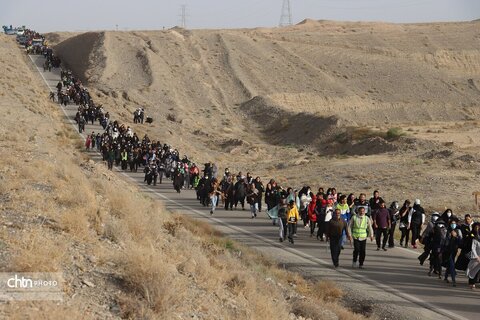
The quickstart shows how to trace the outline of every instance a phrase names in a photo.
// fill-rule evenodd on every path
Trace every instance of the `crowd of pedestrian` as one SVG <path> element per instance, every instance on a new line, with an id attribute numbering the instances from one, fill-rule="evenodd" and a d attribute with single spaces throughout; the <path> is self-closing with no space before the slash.
<path id="1" fill-rule="evenodd" d="M 442 214 L 435 212 L 431 214 L 426 225 L 427 215 L 418 198 L 412 202 L 406 199 L 401 207 L 398 201 L 393 201 L 388 205 L 376 189 L 369 200 L 364 192 L 359 194 L 337 192 L 336 188 L 319 188 L 314 192 L 308 185 L 298 190 L 291 187 L 283 188 L 272 178 L 265 186 L 259 176 L 254 177 L 250 172 L 234 174 L 227 168 L 220 177 L 216 164 L 209 162 L 204 164 L 202 169 L 186 156 L 181 157 L 177 149 L 145 135 L 140 139 L 130 126 L 110 120 L 110 116 L 101 105 L 96 105 L 88 91 L 70 71 L 62 70 L 56 96 L 59 103 L 66 106 L 73 102 L 78 108 L 75 118 L 80 134 L 85 130 L 85 124 L 98 122 L 105 131 L 87 134 L 85 149 L 95 149 L 100 152 L 110 171 L 115 165 L 121 170 L 137 171 L 141 167 L 145 175 L 144 183 L 154 186 L 166 177 L 178 193 L 183 189 L 195 189 L 197 200 L 214 214 L 222 201 L 224 210 L 245 210 L 247 205 L 252 219 L 256 219 L 265 204 L 267 215 L 278 228 L 279 242 L 289 241 L 293 245 L 297 236 L 299 222 L 313 239 L 328 242 L 334 267 L 339 267 L 339 256 L 347 243 L 353 246 L 352 267 L 363 269 L 366 257 L 367 240 L 375 241 L 377 251 L 386 251 L 397 246 L 416 248 L 423 244 L 423 253 L 418 257 L 420 264 L 429 261 L 429 276 L 435 275 L 456 286 L 456 270 L 466 271 L 470 287 L 474 288 L 479 279 L 480 271 L 480 224 L 473 221 L 472 216 L 467 214 L 461 220 L 449 208 Z M 140 108 L 134 112 L 134 123 L 143 124 L 144 110 Z M 398 226 L 401 238 L 396 241 L 395 232 Z M 55 56 L 51 53 L 45 55 L 47 60 Z M 49 96 L 55 101 L 55 93 Z"/>
<path id="2" fill-rule="evenodd" d="M 429 264 L 428 276 L 436 275 L 456 287 L 456 270 L 465 271 L 468 275 L 470 287 L 474 289 L 480 275 L 480 223 L 474 221 L 470 214 L 466 214 L 462 220 L 449 209 L 441 214 L 434 212 L 430 215 L 430 221 L 425 225 L 427 215 L 419 199 L 404 201 L 401 208 L 398 201 L 392 201 L 388 207 L 378 190 L 374 191 L 370 199 L 362 192 L 357 199 L 354 193 L 344 194 L 333 188 L 326 189 L 321 186 L 315 194 L 308 185 L 298 191 L 290 187 L 284 188 L 271 179 L 265 188 L 260 177 L 253 178 L 252 173 L 232 175 L 227 168 L 220 182 L 209 170 L 201 179 L 197 193 L 198 197 L 204 206 L 208 206 L 208 197 L 210 197 L 211 215 L 215 211 L 219 198 L 223 199 L 225 210 L 237 209 L 239 203 L 244 211 L 245 199 L 250 206 L 251 217 L 256 218 L 264 202 L 267 207 L 267 212 L 274 225 L 278 224 L 279 242 L 287 240 L 293 245 L 297 234 L 297 225 L 301 220 L 305 229 L 319 241 L 328 241 L 334 267 L 339 267 L 339 256 L 348 240 L 353 247 L 352 267 L 364 268 L 367 238 L 375 242 L 377 251 L 385 251 L 398 245 L 406 248 L 410 245 L 413 250 L 423 244 L 423 253 L 417 258 L 422 266 L 428 258 Z M 398 225 L 400 232 L 400 239 L 396 241 L 395 234 Z"/>

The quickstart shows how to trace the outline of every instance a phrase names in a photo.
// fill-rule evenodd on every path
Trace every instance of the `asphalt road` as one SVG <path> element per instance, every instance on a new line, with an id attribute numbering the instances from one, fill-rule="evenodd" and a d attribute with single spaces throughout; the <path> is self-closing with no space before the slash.
<path id="1" fill-rule="evenodd" d="M 300 227 L 297 238 L 294 245 L 278 242 L 278 230 L 263 212 L 255 219 L 251 219 L 249 211 L 231 211 L 217 210 L 212 217 L 209 213 L 209 209 L 202 207 L 198 202 L 193 191 L 187 190 L 179 194 L 174 191 L 171 183 L 165 182 L 154 187 L 145 186 L 142 173 L 123 172 L 115 169 L 122 177 L 136 184 L 146 193 L 155 198 L 162 200 L 168 209 L 208 222 L 229 237 L 248 245 L 271 257 L 287 268 L 297 271 L 308 277 L 319 279 L 328 279 L 335 282 L 347 292 L 347 301 L 352 300 L 369 308 L 378 309 L 378 314 L 385 318 L 414 319 L 477 319 L 480 311 L 480 293 L 469 289 L 463 272 L 458 276 L 456 289 L 434 277 L 427 277 L 427 267 L 420 266 L 416 258 L 421 251 L 396 247 L 385 252 L 377 251 L 374 244 L 368 243 L 365 270 L 351 269 L 352 249 L 347 245 L 340 258 L 340 268 L 334 270 L 325 243 L 309 237 L 309 231 Z M 60 69 L 49 72 L 43 72 L 43 56 L 29 56 L 46 84 L 53 92 L 60 78 Z M 66 121 L 71 123 L 76 128 L 73 118 L 77 109 L 74 104 L 63 108 Z M 99 125 L 86 125 L 86 132 L 103 132 Z M 89 156 L 98 161 L 102 161 L 97 153 L 91 151 Z M 131 128 L 135 129 L 132 116 Z"/>

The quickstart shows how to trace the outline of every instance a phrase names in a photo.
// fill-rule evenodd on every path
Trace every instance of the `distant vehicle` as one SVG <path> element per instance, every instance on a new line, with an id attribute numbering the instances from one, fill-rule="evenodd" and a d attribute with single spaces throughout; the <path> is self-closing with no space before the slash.
<path id="1" fill-rule="evenodd" d="M 19 36 L 23 36 L 25 34 L 25 30 L 23 29 L 17 29 L 16 34 Z"/>
<path id="2" fill-rule="evenodd" d="M 20 45 L 24 45 L 28 42 L 28 38 L 27 37 L 23 35 L 24 36 L 17 36 L 16 40 Z"/>
<path id="3" fill-rule="evenodd" d="M 44 42 L 45 41 L 41 38 L 34 38 L 33 40 L 32 38 L 32 42 L 31 45 L 34 46 L 43 46 Z"/>
<path id="4" fill-rule="evenodd" d="M 10 35 L 16 35 L 17 33 L 17 29 L 14 29 L 10 24 L 10 27 L 4 25 L 2 28 L 3 28 L 5 34 Z"/>

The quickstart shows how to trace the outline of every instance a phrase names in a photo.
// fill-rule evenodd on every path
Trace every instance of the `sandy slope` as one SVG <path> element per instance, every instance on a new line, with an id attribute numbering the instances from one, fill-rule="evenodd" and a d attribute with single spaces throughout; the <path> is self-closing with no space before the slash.
<path id="1" fill-rule="evenodd" d="M 155 125 L 136 129 L 179 147 L 201 161 L 214 159 L 237 170 L 251 169 L 264 175 L 293 179 L 293 183 L 332 184 L 348 191 L 377 186 L 391 195 L 400 188 L 410 197 L 414 196 L 407 180 L 413 171 L 412 167 L 418 167 L 421 185 L 428 185 L 441 167 L 449 170 L 435 185 L 439 190 L 426 191 L 420 196 L 458 192 L 467 209 L 471 207 L 471 189 L 479 186 L 472 181 L 468 186 L 454 186 L 459 176 L 475 177 L 479 169 L 477 159 L 473 163 L 456 159 L 473 149 L 463 150 L 462 139 L 464 124 L 480 119 L 480 33 L 479 22 L 422 24 L 350 23 L 306 20 L 299 25 L 284 29 L 200 30 L 191 31 L 176 29 L 166 31 L 104 32 L 81 35 L 60 43 L 56 48 L 65 61 L 95 89 L 100 101 L 125 121 L 131 122 L 131 113 L 139 106 L 146 106 L 148 114 L 155 118 Z M 390 128 L 399 126 L 405 130 L 410 137 L 394 142 L 356 132 L 351 127 L 367 130 L 382 136 Z M 425 134 L 432 122 L 455 129 L 454 140 L 450 129 L 444 137 Z M 452 147 L 458 153 L 447 159 L 433 155 L 425 162 L 423 153 Z M 374 155 L 365 160 L 356 158 L 327 160 L 321 155 Z M 381 179 L 373 178 L 381 171 L 397 186 L 383 186 Z M 332 167 L 334 177 L 328 179 L 317 172 Z M 358 171 L 372 179 L 364 185 L 358 182 Z M 352 178 L 339 178 L 338 172 Z M 455 140 L 454 146 L 443 144 Z"/>

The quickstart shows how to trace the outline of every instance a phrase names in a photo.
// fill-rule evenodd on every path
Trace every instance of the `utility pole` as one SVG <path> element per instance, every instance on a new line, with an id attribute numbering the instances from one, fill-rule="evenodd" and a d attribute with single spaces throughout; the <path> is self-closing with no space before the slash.
<path id="1" fill-rule="evenodd" d="M 186 10 L 187 6 L 184 4 L 182 5 L 181 6 L 181 27 L 184 29 L 186 29 L 186 17 L 187 13 Z"/>
<path id="2" fill-rule="evenodd" d="M 288 26 L 292 25 L 292 16 L 290 0 L 283 0 L 282 10 L 281 15 L 279 26 L 282 27 Z"/>

